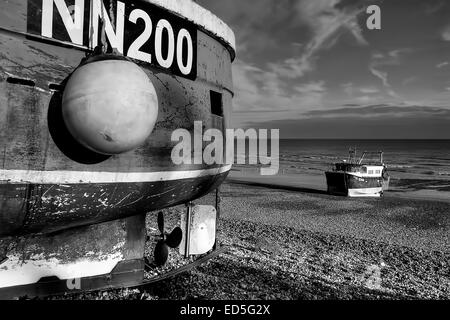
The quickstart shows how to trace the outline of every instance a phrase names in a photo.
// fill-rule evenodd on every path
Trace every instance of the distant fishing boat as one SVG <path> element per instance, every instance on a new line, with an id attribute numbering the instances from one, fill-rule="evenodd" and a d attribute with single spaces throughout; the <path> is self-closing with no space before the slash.
<path id="1" fill-rule="evenodd" d="M 327 183 L 327 187 L 328 193 L 333 194 L 343 195 L 351 197 L 381 197 L 388 188 L 390 179 L 386 166 L 383 162 L 383 152 L 368 152 L 370 151 L 363 152 L 362 156 L 358 159 L 356 155 L 356 150 L 349 150 L 349 159 L 335 164 L 335 167 L 331 170 L 325 172 Z M 367 156 L 373 156 L 370 158 Z"/>

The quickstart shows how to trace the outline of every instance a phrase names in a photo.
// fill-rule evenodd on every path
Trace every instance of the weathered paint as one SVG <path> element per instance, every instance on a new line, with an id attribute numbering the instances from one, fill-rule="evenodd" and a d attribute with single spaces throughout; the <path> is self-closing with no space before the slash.
<path id="1" fill-rule="evenodd" d="M 87 172 L 66 170 L 62 171 L 48 171 L 26 170 L 6 170 L 0 169 L 0 181 L 6 182 L 12 184 L 22 184 L 26 183 L 39 184 L 67 184 L 90 183 L 120 183 L 143 182 L 149 182 L 170 181 L 197 178 L 214 175 L 221 174 L 230 170 L 232 165 L 222 165 L 224 166 L 208 169 L 199 170 L 177 171 L 145 172 L 99 172 L 91 171 Z"/>
<path id="2" fill-rule="evenodd" d="M 234 42 L 232 34 L 218 19 L 190 1 L 150 1 L 174 11 L 201 26 L 197 32 L 197 65 L 195 81 L 174 75 L 169 72 L 142 62 L 137 62 L 150 78 L 158 94 L 159 114 L 154 130 L 143 146 L 124 154 L 109 157 L 92 153 L 78 144 L 63 125 L 61 110 L 61 98 L 67 78 L 85 57 L 87 50 L 73 45 L 49 41 L 27 34 L 27 10 L 26 1 L 13 0 L 0 3 L 0 174 L 7 178 L 0 181 L 0 235 L 25 234 L 35 232 L 47 232 L 126 217 L 196 199 L 220 184 L 228 173 L 216 165 L 174 165 L 170 158 L 171 149 L 176 143 L 169 140 L 174 129 L 184 128 L 193 133 L 194 121 L 203 121 L 204 129 L 215 128 L 222 130 L 229 126 L 229 117 L 233 92 L 231 72 L 231 62 L 234 57 Z M 211 114 L 210 90 L 222 93 L 224 118 Z M 161 174 L 172 178 L 154 182 L 139 178 L 141 172 L 143 177 Z M 54 181 L 40 179 L 19 181 L 23 175 L 27 177 L 57 176 Z M 98 176 L 113 176 L 107 181 L 91 181 Z M 66 181 L 64 172 L 72 172 L 70 180 Z M 197 172 L 210 172 L 206 176 Z"/>
<path id="3" fill-rule="evenodd" d="M 39 232 L 53 232 L 76 226 L 101 222 L 139 214 L 187 202 L 208 192 L 219 185 L 225 178 L 228 172 L 217 175 L 180 180 L 148 182 L 116 183 L 68 184 L 0 184 L 0 192 L 3 196 L 0 205 L 0 236 L 7 236 L 17 234 L 25 234 Z"/>
<path id="4" fill-rule="evenodd" d="M 0 238 L 0 249 L 3 249 L 5 259 L 0 265 L 0 288 L 4 288 L 23 285 L 37 282 L 43 278 L 50 277 L 56 277 L 60 279 L 75 279 L 97 275 L 110 273 L 120 261 L 142 259 L 144 253 L 145 239 L 145 215 L 141 214 L 130 218 L 73 229 L 60 233 L 48 235 L 37 235 L 18 237 Z M 2 293 L 2 289 L 0 289 L 0 297 Z M 143 268 L 141 275 L 143 279 Z"/>

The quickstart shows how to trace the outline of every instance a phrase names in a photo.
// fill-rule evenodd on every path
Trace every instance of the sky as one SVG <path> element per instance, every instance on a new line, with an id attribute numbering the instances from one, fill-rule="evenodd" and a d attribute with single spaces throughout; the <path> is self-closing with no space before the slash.
<path id="1" fill-rule="evenodd" d="M 234 92 L 232 125 L 236 128 L 278 128 L 282 138 L 350 138 L 391 139 L 450 139 L 450 0 L 213 0 L 198 0 L 197 2 L 217 15 L 231 27 L 236 35 L 237 57 L 233 64 Z M 366 12 L 367 6 L 376 4 L 381 8 L 381 30 L 369 30 L 365 24 L 370 15 Z"/>

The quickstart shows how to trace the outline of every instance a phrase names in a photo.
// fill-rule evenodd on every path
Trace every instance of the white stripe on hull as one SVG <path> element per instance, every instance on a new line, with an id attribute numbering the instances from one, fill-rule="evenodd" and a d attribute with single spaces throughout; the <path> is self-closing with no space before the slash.
<path id="1" fill-rule="evenodd" d="M 372 174 L 370 175 L 366 173 L 361 173 L 349 172 L 345 172 L 345 174 L 346 174 L 361 178 L 381 178 L 382 176 L 382 174 Z"/>
<path id="2" fill-rule="evenodd" d="M 10 170 L 0 169 L 0 184 L 5 183 L 12 183 L 21 184 L 25 183 L 42 184 L 70 184 L 93 183 L 121 183 L 144 182 L 170 181 L 196 178 L 208 176 L 212 176 L 227 172 L 231 169 L 231 165 L 227 165 L 216 168 L 199 170 L 177 171 L 147 172 L 103 172 L 81 171 L 46 171 L 24 170 Z"/>
<path id="3" fill-rule="evenodd" d="M 360 188 L 348 189 L 348 196 L 351 197 L 381 197 L 382 187 L 377 187 L 375 188 Z"/>

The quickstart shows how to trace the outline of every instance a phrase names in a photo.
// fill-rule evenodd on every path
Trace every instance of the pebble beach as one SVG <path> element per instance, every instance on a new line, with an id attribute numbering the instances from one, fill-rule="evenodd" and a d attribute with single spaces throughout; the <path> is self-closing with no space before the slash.
<path id="1" fill-rule="evenodd" d="M 218 238 L 222 244 L 228 246 L 227 252 L 197 268 L 151 286 L 132 289 L 114 290 L 83 294 L 83 298 L 94 299 L 277 299 L 287 300 L 308 299 L 450 299 L 450 203 L 446 201 L 427 200 L 394 196 L 395 192 L 383 198 L 367 199 L 354 199 L 329 195 L 319 189 L 285 187 L 235 179 L 232 175 L 221 188 L 221 212 Z M 212 194 L 196 202 L 205 203 L 212 201 Z M 167 211 L 173 213 L 184 208 L 176 207 Z M 80 299 L 80 294 L 71 297 Z"/>

